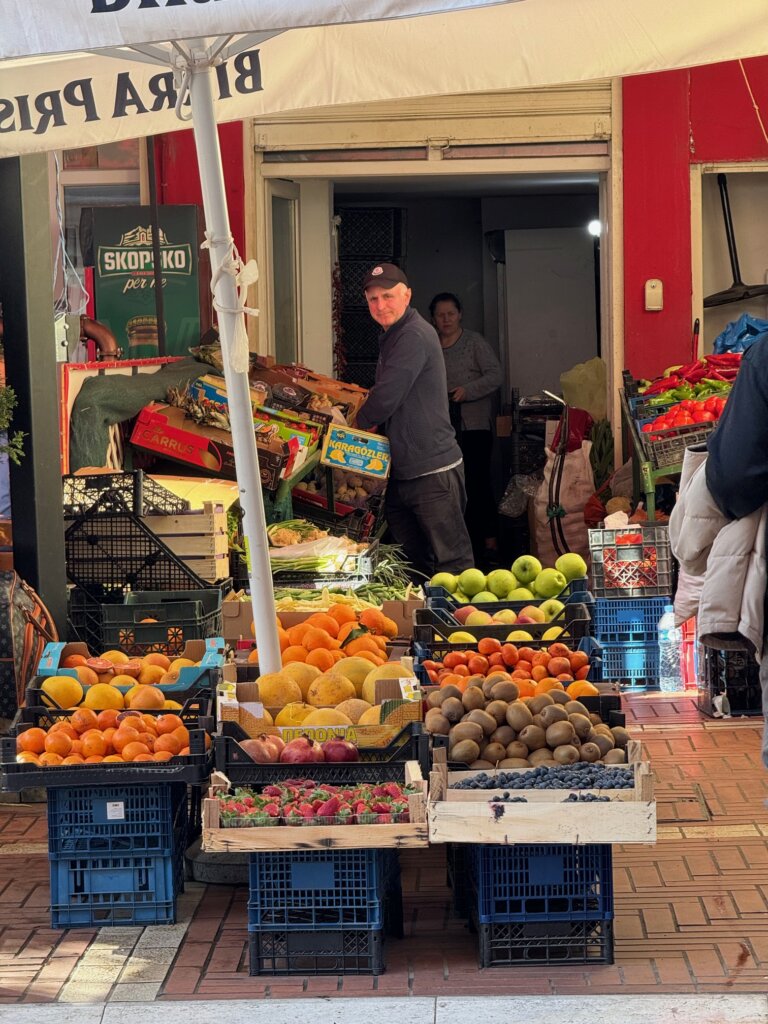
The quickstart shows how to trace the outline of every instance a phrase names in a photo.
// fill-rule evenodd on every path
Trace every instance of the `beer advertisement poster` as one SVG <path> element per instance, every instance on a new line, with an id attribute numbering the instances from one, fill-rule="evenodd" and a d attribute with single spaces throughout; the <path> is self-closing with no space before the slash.
<path id="1" fill-rule="evenodd" d="M 91 239 L 83 238 L 83 251 L 93 259 L 96 318 L 113 332 L 126 359 L 187 355 L 189 348 L 199 343 L 200 329 L 197 208 L 191 204 L 158 207 L 166 345 L 164 353 L 159 350 L 151 219 L 149 206 L 94 207 L 89 210 L 81 223 L 81 234 L 90 227 Z"/>

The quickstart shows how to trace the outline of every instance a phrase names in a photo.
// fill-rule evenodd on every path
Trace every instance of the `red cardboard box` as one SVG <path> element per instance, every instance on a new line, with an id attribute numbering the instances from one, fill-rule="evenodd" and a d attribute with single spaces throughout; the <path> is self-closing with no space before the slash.
<path id="1" fill-rule="evenodd" d="M 169 459 L 192 466 L 214 475 L 235 479 L 236 475 L 231 433 L 217 428 L 199 425 L 184 415 L 183 410 L 160 403 L 152 403 L 144 408 L 138 416 L 131 437 L 131 443 L 136 447 L 158 453 Z M 256 437 L 262 486 L 274 490 L 281 478 L 289 475 L 299 446 L 297 441 L 287 442 L 259 437 L 258 432 Z"/>

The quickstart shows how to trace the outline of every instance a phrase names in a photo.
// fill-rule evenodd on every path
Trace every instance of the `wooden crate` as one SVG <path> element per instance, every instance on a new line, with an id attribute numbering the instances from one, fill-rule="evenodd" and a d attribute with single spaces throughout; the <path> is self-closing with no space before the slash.
<path id="1" fill-rule="evenodd" d="M 505 790 L 457 790 L 450 787 L 462 780 L 476 776 L 478 771 L 448 771 L 445 749 L 434 750 L 434 769 L 430 775 L 428 814 L 430 843 L 546 844 L 656 843 L 656 809 L 650 765 L 641 759 L 640 744 L 633 741 L 628 747 L 628 762 L 635 770 L 635 788 L 631 789 L 574 791 L 611 797 L 610 802 L 578 803 L 563 802 L 571 791 L 535 790 L 507 791 L 526 798 L 527 803 L 492 803 L 492 797 L 501 795 Z M 534 770 L 522 768 L 506 770 L 523 773 Z M 488 769 L 486 775 L 499 775 L 499 770 Z"/>
<path id="2" fill-rule="evenodd" d="M 274 852 L 298 849 L 325 849 L 404 848 L 427 847 L 429 840 L 426 814 L 427 784 L 423 779 L 418 762 L 405 763 L 405 779 L 408 784 L 421 784 L 422 792 L 409 798 L 410 822 L 390 825 L 286 826 L 242 828 L 222 828 L 219 815 L 220 805 L 215 793 L 229 790 L 229 781 L 219 773 L 213 773 L 209 797 L 203 801 L 202 816 L 203 825 L 202 848 L 205 852 L 228 853 L 261 852 Z"/>
<path id="3" fill-rule="evenodd" d="M 142 521 L 150 529 L 194 572 L 203 579 L 213 581 L 229 576 L 229 546 L 227 528 L 227 515 L 222 506 L 207 501 L 202 508 L 177 515 L 155 515 L 143 517 Z"/>

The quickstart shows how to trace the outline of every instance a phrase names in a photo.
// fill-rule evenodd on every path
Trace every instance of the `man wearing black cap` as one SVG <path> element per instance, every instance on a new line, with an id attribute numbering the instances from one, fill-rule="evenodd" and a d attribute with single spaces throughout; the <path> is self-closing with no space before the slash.
<path id="1" fill-rule="evenodd" d="M 368 431 L 378 426 L 389 439 L 392 459 L 391 475 L 386 494 L 386 516 L 391 531 L 412 564 L 428 576 L 444 571 L 455 573 L 473 566 L 473 551 L 463 518 L 466 501 L 462 455 L 450 420 L 445 365 L 436 331 L 410 306 L 411 290 L 404 272 L 392 263 L 382 263 L 370 268 L 362 283 L 370 314 L 383 329 L 374 385 L 358 414 L 357 426 Z"/>

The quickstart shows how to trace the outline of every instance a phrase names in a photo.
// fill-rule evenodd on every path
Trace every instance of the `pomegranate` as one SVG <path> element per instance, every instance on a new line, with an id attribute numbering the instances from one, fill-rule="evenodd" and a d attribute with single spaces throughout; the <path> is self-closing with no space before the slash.
<path id="1" fill-rule="evenodd" d="M 272 738 L 263 733 L 255 739 L 249 739 L 241 741 L 240 745 L 252 760 L 260 764 L 269 764 L 278 762 L 280 754 L 278 748 L 271 741 Z"/>
<path id="2" fill-rule="evenodd" d="M 359 754 L 358 749 L 355 744 L 338 737 L 333 737 L 322 744 L 322 749 L 326 762 L 354 762 L 359 761 Z"/>
<path id="3" fill-rule="evenodd" d="M 279 736 L 270 734 L 267 736 L 269 743 L 275 747 L 279 756 L 282 752 L 285 747 L 285 743 Z"/>
<path id="4" fill-rule="evenodd" d="M 306 736 L 301 736 L 289 742 L 280 754 L 280 763 L 303 763 L 320 762 L 326 760 L 321 746 Z"/>

